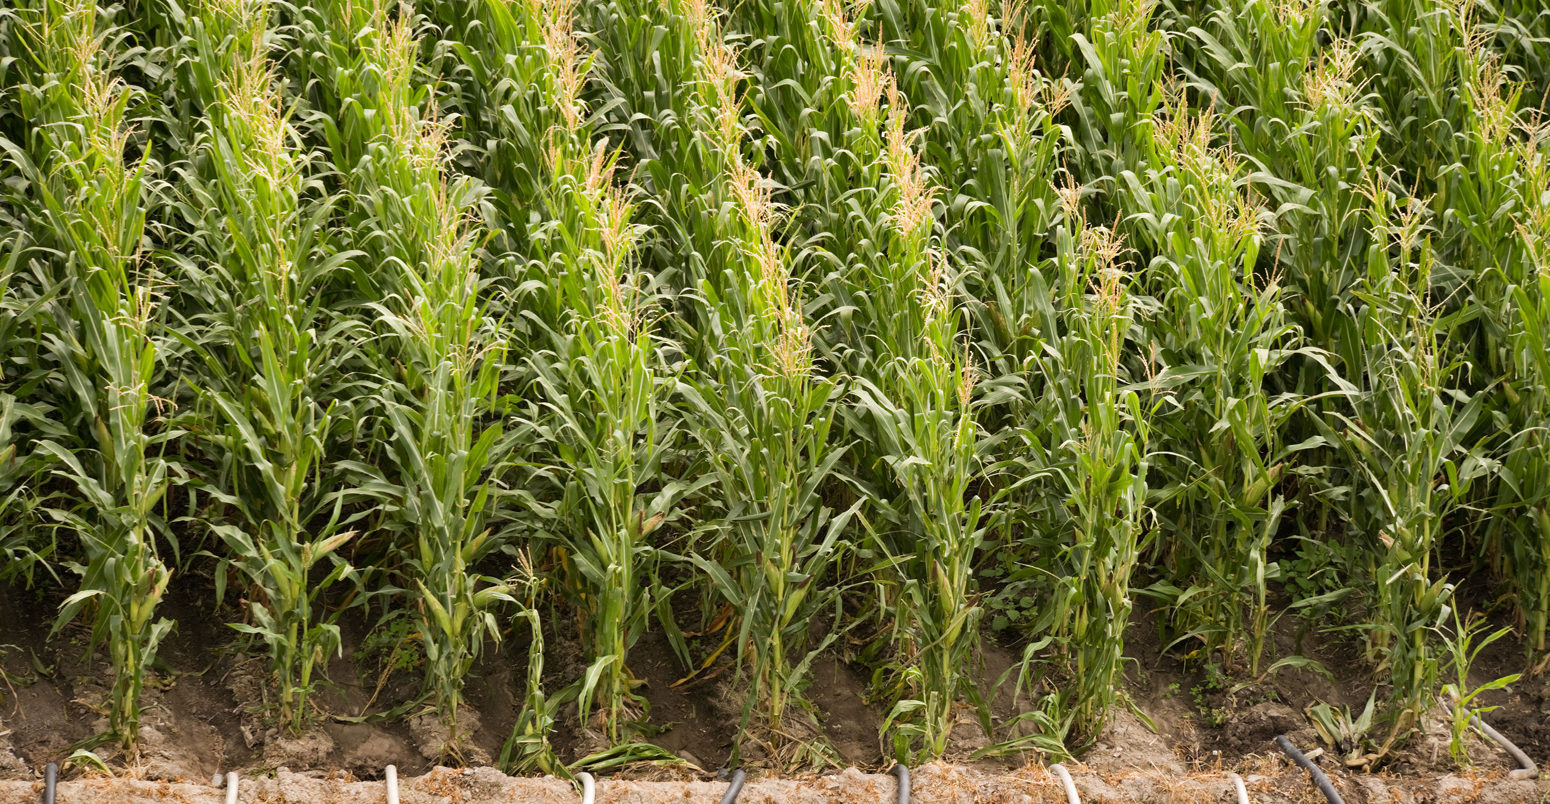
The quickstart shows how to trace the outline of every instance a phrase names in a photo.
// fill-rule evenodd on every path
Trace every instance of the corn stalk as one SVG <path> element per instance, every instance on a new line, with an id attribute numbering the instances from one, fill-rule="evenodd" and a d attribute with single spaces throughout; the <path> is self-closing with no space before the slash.
<path id="1" fill-rule="evenodd" d="M 809 621 L 838 596 L 839 587 L 820 585 L 849 546 L 842 536 L 853 510 L 837 514 L 824 504 L 822 492 L 844 453 L 830 436 L 842 390 L 839 382 L 816 372 L 811 341 L 789 255 L 775 241 L 773 212 L 764 179 L 742 160 L 740 128 L 730 128 L 717 145 L 728 161 L 720 183 L 733 212 L 719 227 L 725 247 L 722 271 L 706 277 L 700 287 L 708 333 L 716 333 L 706 352 L 703 376 L 689 396 L 717 484 L 715 494 L 726 502 L 719 524 L 721 543 L 712 549 L 728 563 L 724 567 L 697 555 L 696 560 L 737 615 L 736 644 L 740 670 L 747 668 L 753 682 L 745 708 L 745 720 L 756 710 L 773 734 L 781 734 L 812 655 L 834 641 L 832 636 L 811 647 L 808 641 Z M 717 105 L 732 104 L 727 77 L 714 81 Z"/>
<path id="2" fill-rule="evenodd" d="M 337 404 L 328 400 L 323 378 L 338 365 L 349 327 L 329 322 L 323 291 L 347 255 L 333 251 L 322 226 L 332 205 L 307 198 L 316 188 L 308 178 L 309 158 L 299 151 L 262 44 L 268 20 L 267 7 L 215 2 L 202 9 L 201 25 L 188 37 L 200 68 L 222 65 L 210 92 L 210 125 L 205 139 L 207 178 L 191 181 L 190 209 L 209 210 L 199 226 L 207 259 L 188 273 L 212 309 L 191 323 L 208 380 L 200 388 L 208 416 L 197 429 L 209 432 L 213 448 L 233 457 L 232 467 L 213 482 L 212 492 L 236 511 L 235 521 L 216 521 L 210 526 L 226 547 L 224 559 L 249 585 L 248 623 L 233 623 L 235 629 L 259 637 L 266 646 L 278 689 L 277 714 L 281 726 L 299 734 L 312 718 L 310 697 L 327 657 L 342 650 L 336 610 L 324 615 L 321 597 L 353 571 L 335 552 L 354 535 L 338 527 L 338 509 L 329 514 L 329 493 L 321 482 Z M 227 577 L 223 571 L 216 576 L 218 591 Z"/>
<path id="3" fill-rule="evenodd" d="M 542 440 L 560 496 L 549 511 L 551 530 L 566 549 L 565 558 L 574 571 L 575 594 L 585 617 L 583 631 L 590 665 L 578 691 L 581 718 L 590 723 L 595 705 L 604 731 L 617 743 L 640 709 L 626 662 L 629 650 L 645 627 L 655 552 L 648 538 L 664 521 L 680 490 L 670 487 L 651 494 L 642 487 L 659 473 L 675 432 L 664 424 L 663 408 L 675 377 L 666 365 L 650 287 L 633 262 L 633 246 L 640 234 L 627 201 L 611 186 L 612 160 L 601 149 L 591 158 L 558 150 L 555 171 L 558 216 L 542 235 L 554 246 L 543 264 L 567 317 L 551 330 L 551 346 L 529 358 L 540 396 L 530 424 Z"/>
<path id="4" fill-rule="evenodd" d="M 1513 148 L 1520 184 L 1516 194 L 1521 212 L 1514 216 L 1516 248 L 1510 254 L 1516 259 L 1501 271 L 1504 304 L 1488 307 L 1501 327 L 1506 378 L 1502 385 L 1503 407 L 1512 428 L 1497 475 L 1498 497 L 1491 525 L 1495 546 L 1518 595 L 1517 605 L 1526 628 L 1525 647 L 1542 668 L 1550 625 L 1550 490 L 1550 435 L 1545 428 L 1550 420 L 1550 270 L 1550 209 L 1543 197 L 1550 184 L 1550 163 L 1543 151 L 1544 129 L 1531 129 L 1526 139 Z"/>
<path id="5" fill-rule="evenodd" d="M 0 268 L 0 554 L 4 559 L 0 580 L 9 581 L 22 577 L 31 586 L 34 570 L 40 567 L 51 573 L 45 560 L 52 551 L 52 545 L 41 543 L 38 515 L 42 498 L 37 487 L 47 467 L 46 456 L 32 450 L 33 433 L 54 431 L 44 405 L 18 400 L 18 392 L 25 396 L 42 372 L 38 370 L 38 337 L 35 320 L 46 297 L 39 297 L 29 281 L 17 278 L 27 239 L 19 232 L 9 239 L 8 256 Z"/>
<path id="6" fill-rule="evenodd" d="M 1267 580 L 1269 546 L 1286 503 L 1276 487 L 1288 456 L 1280 446 L 1281 428 L 1302 403 L 1296 395 L 1271 396 L 1267 391 L 1281 367 L 1294 353 L 1296 335 L 1286 318 L 1278 276 L 1257 276 L 1263 232 L 1271 216 L 1251 193 L 1237 187 L 1240 171 L 1234 154 L 1214 147 L 1214 118 L 1174 109 L 1153 127 L 1156 140 L 1145 176 L 1121 173 L 1122 204 L 1127 210 L 1127 228 L 1156 255 L 1140 282 L 1162 309 L 1146 323 L 1148 361 L 1156 364 L 1148 387 L 1162 411 L 1151 420 L 1151 441 L 1164 456 L 1156 465 L 1174 490 L 1158 513 L 1175 517 L 1160 548 L 1170 576 L 1153 590 L 1170 601 L 1177 642 L 1200 641 L 1199 653 L 1211 661 L 1217 653 L 1230 671 L 1245 654 L 1250 671 L 1257 677 L 1270 617 Z"/>
<path id="7" fill-rule="evenodd" d="M 523 148 L 526 142 L 542 149 L 542 162 L 515 170 L 542 177 L 532 209 L 524 209 L 522 184 L 496 184 L 497 193 L 532 222 L 530 252 L 511 255 L 522 262 L 523 282 L 516 297 L 534 328 L 533 349 L 522 361 L 526 403 L 513 422 L 524 444 L 524 462 L 533 466 L 531 510 L 539 537 L 556 549 L 561 592 L 580 613 L 583 650 L 591 664 L 565 695 L 575 695 L 582 727 L 594 728 L 615 745 L 627 741 L 644 704 L 628 666 L 628 653 L 643 632 L 653 607 L 658 556 L 649 537 L 664 524 L 685 489 L 669 482 L 648 488 L 661 477 L 677 436 L 665 412 L 677 371 L 668 362 L 670 342 L 660 333 L 657 283 L 635 251 L 644 233 L 627 198 L 614 184 L 615 155 L 595 137 L 596 116 L 581 92 L 593 71 L 593 54 L 581 47 L 570 3 L 521 4 L 511 21 L 498 24 L 510 71 L 537 63 L 534 86 L 551 125 L 498 147 Z M 533 718 L 550 717 L 534 709 Z"/>
<path id="8" fill-rule="evenodd" d="M 1354 345 L 1342 358 L 1361 391 L 1350 396 L 1351 413 L 1335 411 L 1329 417 L 1342 428 L 1337 432 L 1324 423 L 1326 438 L 1343 446 L 1362 491 L 1352 519 L 1371 546 L 1369 655 L 1391 673 L 1398 732 L 1429 707 L 1438 686 L 1439 653 L 1434 636 L 1449 616 L 1453 586 L 1435 570 L 1436 551 L 1445 517 L 1468 494 L 1470 484 L 1485 471 L 1472 439 L 1472 428 L 1482 409 L 1484 396 L 1463 394 L 1454 388 L 1464 363 L 1445 352 L 1447 333 L 1457 320 L 1441 314 L 1431 296 L 1430 273 L 1435 259 L 1424 233 L 1425 213 L 1417 201 L 1395 211 L 1391 196 L 1375 190 L 1370 227 L 1386 237 L 1370 249 L 1365 280 L 1354 297 L 1362 306 L 1351 311 L 1345 343 Z"/>
<path id="9" fill-rule="evenodd" d="M 445 124 L 426 115 L 424 88 L 415 84 L 417 41 L 408 12 L 391 19 L 384 10 L 345 3 L 323 8 L 324 58 L 332 61 L 330 96 L 348 100 L 340 123 L 324 132 L 337 165 L 353 170 L 354 219 L 365 264 L 380 266 L 359 281 L 374 294 L 364 304 L 378 322 L 378 337 L 368 358 L 378 378 L 369 403 L 378 411 L 373 429 L 386 447 L 380 467 L 357 462 L 350 467 L 362 478 L 361 495 L 386 507 L 386 528 L 404 540 L 403 575 L 415 608 L 426 663 L 426 690 L 451 737 L 445 749 L 456 754 L 460 741 L 458 710 L 467 673 L 487 640 L 500 638 L 493 610 L 498 602 L 511 601 L 510 585 L 474 570 L 480 559 L 499 545 L 499 536 L 486 524 L 502 493 L 493 480 L 510 447 L 493 419 L 499 371 L 504 359 L 504 335 L 486 314 L 476 253 L 481 233 L 471 217 L 479 196 L 472 182 L 449 175 Z"/>
<path id="10" fill-rule="evenodd" d="M 154 510 L 169 487 L 169 464 L 159 455 L 162 445 L 177 435 L 152 419 L 159 403 L 151 394 L 158 373 L 157 300 L 154 271 L 140 256 L 147 205 L 155 201 L 147 191 L 148 162 L 128 159 L 129 130 L 125 115 L 133 93 L 105 71 L 105 43 L 113 34 L 100 32 L 95 5 L 48 1 L 29 7 L 22 33 L 26 56 L 24 74 L 31 90 L 22 94 L 25 115 L 37 125 L 26 145 L 4 144 L 28 182 L 49 246 L 34 257 L 50 265 L 47 281 L 58 289 L 45 314 L 45 345 L 64 395 L 58 415 L 70 425 L 69 441 L 42 440 L 37 447 L 58 461 L 54 473 L 78 494 L 73 504 L 51 499 L 49 515 L 79 535 L 85 562 L 74 567 L 82 576 L 81 588 L 64 601 L 55 629 L 89 611 L 94 643 L 107 645 L 114 676 L 109 707 L 111 734 L 126 751 L 136 748 L 141 692 L 159 644 L 173 624 L 154 615 L 171 576 L 155 545 L 160 522 Z"/>
<path id="11" fill-rule="evenodd" d="M 1045 379 L 1044 420 L 1029 438 L 1056 483 L 1060 532 L 1064 536 L 1057 553 L 1044 558 L 1056 579 L 1050 618 L 1051 634 L 1065 654 L 1070 680 L 1050 704 L 1055 722 L 1070 722 L 1075 741 L 1090 742 L 1100 734 L 1118 695 L 1125 632 L 1132 606 L 1130 585 L 1139 558 L 1142 521 L 1148 487 L 1148 413 L 1135 390 L 1122 387 L 1124 343 L 1135 314 L 1128 287 L 1133 281 L 1119 260 L 1126 251 L 1117 235 L 1102 227 L 1088 225 L 1080 211 L 1075 187 L 1064 193 L 1065 221 L 1056 228 L 1055 286 L 1060 312 L 1059 337 L 1038 368 Z"/>
<path id="12" fill-rule="evenodd" d="M 894 703 L 883 729 L 891 729 L 893 754 L 901 760 L 943 755 L 959 698 L 968 686 L 964 670 L 978 649 L 978 623 L 983 611 L 974 600 L 973 561 L 984 534 L 985 511 L 975 488 L 982 470 L 974 393 L 980 370 L 960 331 L 962 312 L 954 298 L 946 261 L 933 246 L 935 189 L 915 149 L 915 134 L 906 130 L 903 102 L 890 84 L 884 140 L 885 177 L 889 184 L 882 197 L 891 227 L 884 258 L 867 267 L 866 290 L 873 300 L 865 312 L 879 339 L 857 383 L 850 428 L 870 441 L 889 486 L 884 487 L 884 520 L 873 525 L 876 540 L 895 572 L 882 580 L 898 605 L 890 627 L 901 670 L 901 698 Z"/>

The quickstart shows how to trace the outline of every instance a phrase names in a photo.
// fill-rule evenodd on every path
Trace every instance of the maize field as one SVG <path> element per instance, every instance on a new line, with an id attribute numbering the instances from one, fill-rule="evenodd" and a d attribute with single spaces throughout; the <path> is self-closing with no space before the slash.
<path id="1" fill-rule="evenodd" d="M 653 741 L 667 727 L 640 659 L 648 643 L 672 657 L 666 680 L 721 693 L 730 760 L 786 771 L 842 764 L 828 738 L 819 669 L 837 664 L 858 679 L 879 761 L 1082 756 L 1137 705 L 1136 666 L 1161 658 L 1220 689 L 1267 688 L 1290 676 L 1337 676 L 1361 694 L 1295 713 L 1348 766 L 1380 770 L 1435 736 L 1452 766 L 1470 763 L 1471 717 L 1512 689 L 1545 688 L 1550 642 L 1550 10 L 1537 0 L 59 0 L 9 0 L 0 11 L 0 582 L 16 608 L 41 609 L 42 633 L 0 621 L 0 658 L 79 640 L 104 670 L 92 735 L 69 746 L 80 765 L 133 762 L 152 693 L 170 684 L 166 647 L 202 619 L 215 623 L 206 651 L 262 664 L 258 720 L 294 740 L 343 719 L 434 720 L 440 758 L 470 762 L 469 688 L 506 663 L 507 732 L 487 761 L 510 773 L 563 773 L 677 758 Z M 363 714 L 329 704 L 331 669 L 366 633 L 403 680 Z M 1340 647 L 1338 669 L 1302 650 L 1308 640 Z M 6 664 L 0 718 L 24 678 Z M 1219 728 L 1238 712 L 1198 706 Z"/>

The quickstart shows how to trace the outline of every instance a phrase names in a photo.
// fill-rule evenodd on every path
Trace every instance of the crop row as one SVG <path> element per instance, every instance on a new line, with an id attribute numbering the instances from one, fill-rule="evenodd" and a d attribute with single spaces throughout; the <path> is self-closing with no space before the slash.
<path id="1" fill-rule="evenodd" d="M 173 585 L 202 590 L 272 668 L 271 717 L 298 734 L 320 716 L 314 694 L 348 611 L 408 623 L 428 705 L 457 733 L 465 677 L 490 643 L 516 631 L 531 643 L 523 710 L 503 761 L 513 769 L 559 769 L 548 735 L 571 716 L 629 750 L 649 723 L 629 656 L 645 629 L 661 629 L 690 673 L 728 664 L 747 693 L 739 731 L 793 765 L 825 762 L 831 750 L 790 723 L 816 717 L 804 693 L 813 657 L 834 650 L 870 671 L 892 755 L 940 757 L 963 708 L 974 710 L 999 751 L 1077 752 L 1098 736 L 1123 693 L 1124 636 L 1139 606 L 1157 610 L 1167 652 L 1248 680 L 1307 664 L 1274 651 L 1271 631 L 1284 616 L 1360 640 L 1378 688 L 1375 754 L 1403 744 L 1444 696 L 1460 752 L 1474 694 L 1466 677 L 1494 616 L 1519 634 L 1530 670 L 1546 658 L 1550 611 L 1550 185 L 1541 117 L 1550 82 L 1550 12 L 1526 0 L 990 1 L 437 0 L 428 3 L 19 0 L 0 17 L 0 579 L 62 591 L 58 626 L 84 619 L 112 665 L 111 738 L 133 749 L 147 676 L 171 623 L 157 608 Z M 996 722 L 970 669 L 988 635 L 1023 651 L 1014 683 L 1034 704 L 1011 722 Z M 544 644 L 580 644 L 585 672 L 545 691 Z M 1456 586 L 1469 579 L 1507 592 L 1468 611 Z"/>

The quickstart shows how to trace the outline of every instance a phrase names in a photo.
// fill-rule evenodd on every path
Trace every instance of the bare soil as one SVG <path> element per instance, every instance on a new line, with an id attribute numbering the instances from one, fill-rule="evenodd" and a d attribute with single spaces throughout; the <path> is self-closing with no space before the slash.
<path id="1" fill-rule="evenodd" d="M 405 804 L 576 804 L 580 798 L 573 784 L 553 778 L 511 778 L 490 768 L 464 769 L 437 768 L 420 777 L 400 780 L 400 800 Z M 949 764 L 931 764 L 913 772 L 910 801 L 921 804 L 1061 804 L 1066 798 L 1055 776 L 1041 767 L 997 774 Z M 1519 804 L 1542 801 L 1550 794 L 1550 783 L 1453 776 L 1422 780 L 1369 776 L 1337 782 L 1349 804 Z M 1083 802 L 1094 804 L 1209 804 L 1232 801 L 1231 782 L 1220 772 L 1180 775 L 1159 771 L 1104 773 L 1077 766 L 1072 774 Z M 890 776 L 849 769 L 831 775 L 751 779 L 738 798 L 739 804 L 894 804 L 897 784 Z M 384 781 L 361 781 L 344 773 L 325 778 L 282 771 L 268 777 L 242 779 L 238 786 L 238 801 L 248 804 L 379 804 L 387 799 Z M 74 804 L 221 804 L 224 789 L 210 785 L 99 778 L 63 782 L 57 800 Z M 607 779 L 598 783 L 597 804 L 713 804 L 726 790 L 725 782 L 708 780 L 644 781 Z M 1317 797 L 1300 773 L 1270 760 L 1244 780 L 1255 804 L 1306 804 Z M 34 804 L 41 793 L 41 782 L 0 782 L 0 804 Z"/>
<path id="2" fill-rule="evenodd" d="M 371 624 L 345 621 L 343 655 L 330 661 L 317 727 L 298 739 L 272 728 L 264 713 L 264 658 L 244 654 L 236 634 L 194 600 L 173 599 L 164 608 L 179 625 L 161 648 L 161 663 L 148 686 L 140 757 L 121 757 L 106 745 L 95 749 L 119 778 L 93 779 L 83 764 L 67 766 L 60 801 L 223 801 L 210 777 L 233 769 L 245 775 L 240 801 L 335 802 L 382 801 L 381 773 L 391 763 L 404 775 L 405 802 L 468 801 L 574 802 L 570 783 L 549 779 L 511 779 L 488 767 L 510 732 L 525 693 L 527 642 L 513 634 L 485 653 L 468 679 L 465 733 L 471 735 L 459 756 L 448 756 L 437 720 L 411 708 L 396 718 L 372 718 L 413 700 L 419 685 L 414 667 L 387 670 L 357 652 Z M 1073 768 L 1086 802 L 1230 802 L 1225 770 L 1249 778 L 1254 802 L 1317 802 L 1305 777 L 1275 753 L 1271 739 L 1285 733 L 1307 750 L 1319 746 L 1305 708 L 1320 701 L 1359 710 L 1373 689 L 1357 643 L 1298 632 L 1295 621 L 1282 619 L 1266 664 L 1293 654 L 1315 658 L 1324 670 L 1288 667 L 1255 680 L 1240 673 L 1228 678 L 1161 649 L 1153 613 L 1142 611 L 1128 636 L 1127 702 L 1102 738 Z M 58 600 L 12 589 L 0 589 L 0 804 L 35 800 L 41 766 L 66 759 L 77 744 L 104 730 L 109 674 L 85 627 L 71 624 L 49 638 Z M 649 631 L 631 654 L 652 742 L 679 756 L 684 764 L 615 770 L 600 791 L 599 803 L 717 800 L 724 785 L 713 774 L 730 763 L 743 702 L 726 659 L 692 676 L 659 633 Z M 887 769 L 877 730 L 885 713 L 869 696 L 866 673 L 837 651 L 816 657 L 805 694 L 813 709 L 811 724 L 794 726 L 802 740 L 828 745 L 833 765 L 824 776 L 754 780 L 739 801 L 892 802 L 891 779 L 861 772 Z M 1472 743 L 1470 771 L 1458 776 L 1443 736 L 1418 741 L 1374 774 L 1343 768 L 1332 756 L 1320 761 L 1350 802 L 1550 802 L 1545 784 L 1508 780 L 1509 762 L 1492 744 Z M 915 801 L 1031 804 L 1064 800 L 1034 754 L 1014 752 L 977 759 L 970 755 L 1010 735 L 983 733 L 974 712 L 966 707 L 954 733 L 953 764 L 928 766 L 917 773 Z M 1550 692 L 1541 674 L 1487 697 L 1489 721 L 1537 759 L 1550 759 Z M 557 689 L 583 669 L 579 648 L 559 635 L 546 634 L 546 689 Z M 562 714 L 553 739 L 562 760 L 574 761 L 601 747 L 599 736 L 578 726 L 573 708 Z M 1524 670 L 1521 647 L 1505 640 L 1485 652 L 1473 683 Z M 986 690 L 1016 665 L 1021 649 L 987 642 L 977 671 Z M 790 766 L 778 747 L 752 740 L 737 762 L 753 772 Z M 1000 723 L 1032 705 L 1007 685 L 995 690 L 988 703 Z M 437 767 L 453 759 L 476 769 L 459 771 Z"/>

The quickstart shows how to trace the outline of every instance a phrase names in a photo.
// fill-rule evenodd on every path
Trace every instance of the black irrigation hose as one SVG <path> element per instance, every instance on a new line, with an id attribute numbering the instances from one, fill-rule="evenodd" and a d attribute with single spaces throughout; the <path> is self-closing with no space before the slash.
<path id="1" fill-rule="evenodd" d="M 1306 756 L 1300 751 L 1284 735 L 1275 737 L 1276 743 L 1280 750 L 1292 759 L 1297 764 L 1307 771 L 1315 784 L 1330 804 L 1344 804 L 1343 800 L 1335 789 L 1327 776 Z"/>
<path id="2" fill-rule="evenodd" d="M 56 800 L 56 794 L 58 767 L 56 763 L 50 762 L 45 766 L 44 781 L 43 804 L 55 804 Z"/>
<path id="3" fill-rule="evenodd" d="M 909 804 L 910 800 L 910 776 L 908 768 L 901 764 L 896 764 L 890 769 L 889 774 L 895 777 L 899 782 L 897 797 L 897 804 Z"/>
<path id="4" fill-rule="evenodd" d="M 734 804 L 744 784 L 746 776 L 745 771 L 740 769 L 733 772 L 728 788 L 720 800 L 720 804 Z"/>
<path id="5" fill-rule="evenodd" d="M 1538 767 L 1526 754 L 1513 743 L 1499 732 L 1486 723 L 1476 713 L 1471 715 L 1472 722 L 1481 729 L 1486 735 L 1500 746 L 1519 764 L 1519 768 L 1511 771 L 1510 776 L 1515 779 L 1532 779 L 1538 777 Z"/>

